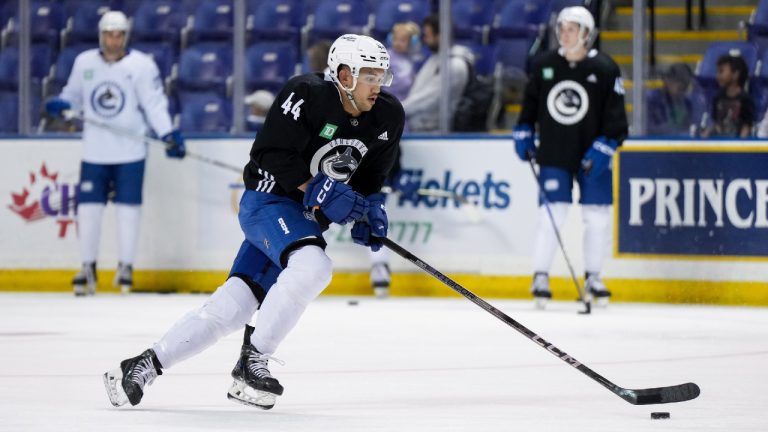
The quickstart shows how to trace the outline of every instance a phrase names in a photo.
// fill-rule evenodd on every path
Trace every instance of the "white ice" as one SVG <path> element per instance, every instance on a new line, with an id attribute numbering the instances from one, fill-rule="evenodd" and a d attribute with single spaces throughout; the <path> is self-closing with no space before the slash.
<path id="1" fill-rule="evenodd" d="M 644 388 L 694 382 L 703 389 L 700 398 L 689 402 L 652 406 L 632 406 L 465 299 L 359 298 L 358 306 L 350 306 L 345 297 L 322 297 L 314 302 L 275 355 L 287 365 L 271 364 L 272 372 L 286 388 L 273 410 L 264 411 L 232 403 L 226 397 L 230 371 L 238 355 L 242 334 L 234 333 L 200 355 L 166 371 L 147 391 L 138 407 L 113 408 L 109 403 L 100 376 L 125 358 L 139 354 L 164 333 L 176 319 L 205 300 L 202 295 L 98 295 L 92 298 L 77 298 L 63 294 L 0 294 L 0 431 L 325 431 L 568 431 L 768 431 L 768 309 L 758 308 L 615 304 L 586 316 L 577 314 L 578 303 L 553 302 L 547 311 L 534 310 L 530 302 L 489 300 L 501 310 L 622 388 Z M 670 411 L 670 420 L 650 420 L 652 411 Z"/>

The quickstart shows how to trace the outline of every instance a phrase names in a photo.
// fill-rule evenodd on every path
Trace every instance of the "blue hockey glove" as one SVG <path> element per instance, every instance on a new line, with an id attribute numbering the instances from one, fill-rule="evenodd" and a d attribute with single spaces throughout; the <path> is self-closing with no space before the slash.
<path id="1" fill-rule="evenodd" d="M 174 130 L 164 136 L 160 139 L 166 143 L 167 143 L 166 149 L 166 153 L 167 157 L 183 159 L 186 153 L 186 150 L 184 142 L 184 138 L 179 130 Z"/>
<path id="2" fill-rule="evenodd" d="M 319 173 L 310 181 L 306 188 L 303 203 L 307 207 L 311 209 L 319 207 L 327 218 L 334 222 L 342 225 L 357 220 L 361 220 L 368 211 L 369 205 L 368 201 L 361 195 L 353 190 L 350 186 L 336 181 L 328 177 L 321 173 Z"/>
<path id="3" fill-rule="evenodd" d="M 609 168 L 613 154 L 618 146 L 618 141 L 601 136 L 596 139 L 586 153 L 581 162 L 582 168 L 586 177 L 594 178 L 599 176 Z"/>
<path id="4" fill-rule="evenodd" d="M 63 112 L 72 109 L 71 104 L 67 101 L 58 97 L 52 97 L 46 101 L 45 106 L 45 110 L 48 115 L 55 117 L 64 117 Z"/>
<path id="5" fill-rule="evenodd" d="M 535 156 L 536 149 L 534 141 L 532 127 L 526 124 L 521 124 L 514 127 L 512 135 L 515 143 L 515 149 L 520 159 L 524 161 L 533 159 Z"/>
<path id="6" fill-rule="evenodd" d="M 381 249 L 382 245 L 381 241 L 376 237 L 386 237 L 388 228 L 388 219 L 385 208 L 385 194 L 373 194 L 366 198 L 370 204 L 367 214 L 367 221 L 359 221 L 354 224 L 351 231 L 351 235 L 354 243 L 369 247 L 375 252 Z"/>
<path id="7" fill-rule="evenodd" d="M 415 203 L 418 201 L 418 190 L 420 187 L 420 182 L 412 180 L 411 175 L 412 174 L 402 171 L 397 174 L 397 175 L 393 182 L 393 190 L 398 191 L 403 199 Z"/>

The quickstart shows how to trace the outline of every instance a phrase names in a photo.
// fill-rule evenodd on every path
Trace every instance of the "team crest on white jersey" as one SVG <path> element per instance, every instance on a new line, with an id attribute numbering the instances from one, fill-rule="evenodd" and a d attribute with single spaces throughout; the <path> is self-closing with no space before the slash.
<path id="1" fill-rule="evenodd" d="M 584 119 L 589 107 L 589 100 L 587 92 L 581 84 L 575 81 L 569 80 L 565 80 L 555 85 L 550 91 L 547 98 L 547 107 L 550 114 L 554 120 L 564 125 L 573 125 Z"/>
<path id="2" fill-rule="evenodd" d="M 355 139 L 336 139 L 320 147 L 314 154 L 310 163 L 310 171 L 313 176 L 320 172 L 337 181 L 343 182 L 347 182 L 358 167 L 362 159 L 368 150 L 367 146 L 359 140 Z"/>
<path id="3" fill-rule="evenodd" d="M 109 81 L 104 81 L 95 87 L 91 95 L 91 104 L 95 113 L 104 118 L 110 118 L 119 114 L 124 108 L 126 100 L 125 92 L 120 87 L 117 83 Z"/>

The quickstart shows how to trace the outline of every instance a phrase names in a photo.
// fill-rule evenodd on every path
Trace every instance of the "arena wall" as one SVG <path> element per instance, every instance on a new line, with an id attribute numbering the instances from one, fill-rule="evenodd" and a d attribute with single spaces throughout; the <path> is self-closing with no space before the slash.
<path id="1" fill-rule="evenodd" d="M 603 275 L 617 301 L 637 301 L 768 305 L 768 268 L 765 257 L 768 246 L 768 173 L 768 146 L 760 141 L 715 141 L 629 140 L 615 161 L 615 197 L 612 250 Z M 537 188 L 528 163 L 520 162 L 508 137 L 494 137 L 413 137 L 403 141 L 403 167 L 419 177 L 423 188 L 455 191 L 477 205 L 461 205 L 449 198 L 425 196 L 417 205 L 389 196 L 390 238 L 483 297 L 527 298 L 531 269 L 530 251 L 537 219 Z M 240 173 L 190 159 L 180 161 L 167 159 L 160 148 L 151 148 L 144 189 L 143 225 L 136 267 L 136 290 L 156 291 L 211 292 L 224 279 L 242 238 L 236 219 L 237 203 L 243 189 Z M 0 165 L 0 290 L 43 291 L 67 291 L 73 271 L 79 266 L 76 237 L 74 194 L 79 168 L 80 141 L 69 139 L 0 139 L 3 156 Z M 369 294 L 367 251 L 351 243 L 348 228 L 334 226 L 326 235 L 337 272 L 327 294 Z M 454 293 L 404 260 L 392 256 L 393 295 L 446 296 Z M 188 139 L 188 151 L 236 166 L 246 163 L 251 139 Z M 117 292 L 109 286 L 117 259 L 114 215 L 108 206 L 102 231 L 99 290 Z M 577 206 L 572 208 L 563 231 L 566 250 L 578 274 L 583 273 L 581 214 Z M 561 299 L 576 298 L 565 262 L 559 252 L 552 270 L 554 296 Z"/>

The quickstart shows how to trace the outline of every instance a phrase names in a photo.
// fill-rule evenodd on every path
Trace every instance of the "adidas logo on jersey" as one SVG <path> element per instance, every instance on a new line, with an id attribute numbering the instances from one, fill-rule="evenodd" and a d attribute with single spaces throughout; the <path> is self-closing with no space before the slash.
<path id="1" fill-rule="evenodd" d="M 378 136 L 379 141 L 380 140 L 384 140 L 384 141 L 388 140 L 388 136 L 387 131 L 384 131 L 383 133 Z"/>
<path id="2" fill-rule="evenodd" d="M 594 74 L 590 74 L 587 78 L 587 82 L 596 83 L 597 83 L 597 78 Z"/>

